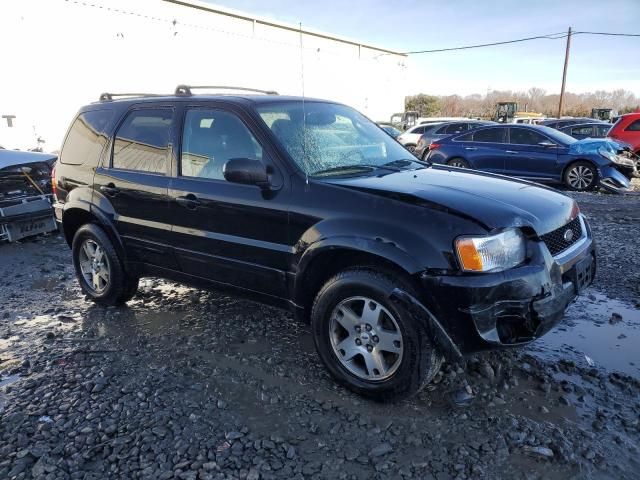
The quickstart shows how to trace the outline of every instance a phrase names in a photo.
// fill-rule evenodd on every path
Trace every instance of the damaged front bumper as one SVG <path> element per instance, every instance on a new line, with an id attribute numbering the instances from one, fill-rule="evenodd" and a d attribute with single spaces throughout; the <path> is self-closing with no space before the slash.
<path id="1" fill-rule="evenodd" d="M 425 293 L 419 302 L 426 313 L 421 313 L 414 304 L 411 311 L 426 324 L 438 347 L 451 359 L 466 353 L 499 347 L 523 345 L 540 337 L 561 321 L 567 307 L 583 289 L 592 283 L 596 268 L 595 246 L 588 225 L 583 221 L 584 236 L 568 249 L 553 257 L 542 240 L 528 240 L 529 260 L 526 264 L 503 272 L 471 275 L 434 275 L 425 272 L 419 277 Z M 395 299 L 401 298 L 396 292 Z"/>
<path id="2" fill-rule="evenodd" d="M 630 179 L 637 175 L 637 169 L 635 166 L 631 167 L 623 166 L 608 166 L 606 167 L 602 167 L 599 172 L 600 178 L 599 185 L 606 190 L 612 193 L 626 193 L 632 191 Z"/>
<path id="3" fill-rule="evenodd" d="M 23 197 L 0 202 L 0 241 L 5 240 L 12 242 L 30 236 L 57 230 L 57 225 L 53 216 L 53 212 L 51 204 L 51 195 L 36 195 L 38 196 Z"/>

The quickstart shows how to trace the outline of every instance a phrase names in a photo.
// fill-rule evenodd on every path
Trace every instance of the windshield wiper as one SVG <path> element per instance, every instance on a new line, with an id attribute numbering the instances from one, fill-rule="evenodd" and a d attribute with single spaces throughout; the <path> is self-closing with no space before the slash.
<path id="1" fill-rule="evenodd" d="M 345 165 L 333 167 L 326 169 L 321 170 L 311 173 L 312 176 L 325 175 L 335 173 L 342 173 L 352 171 L 358 171 L 369 172 L 373 171 L 377 169 L 384 169 L 397 172 L 402 170 L 389 165 L 357 164 L 353 164 L 351 165 Z"/>
<path id="2" fill-rule="evenodd" d="M 421 161 L 417 159 L 405 159 L 400 159 L 388 162 L 380 166 L 385 168 L 390 167 L 404 167 L 408 166 L 413 163 L 420 165 L 421 167 L 425 167 L 431 165 L 427 162 Z"/>

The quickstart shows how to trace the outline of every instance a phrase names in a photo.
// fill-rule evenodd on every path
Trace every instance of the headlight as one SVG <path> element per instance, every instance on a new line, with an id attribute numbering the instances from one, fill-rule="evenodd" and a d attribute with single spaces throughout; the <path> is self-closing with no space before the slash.
<path id="1" fill-rule="evenodd" d="M 525 260 L 526 252 L 525 237 L 519 229 L 511 229 L 495 235 L 482 237 L 459 237 L 455 242 L 456 252 L 463 270 L 470 272 L 493 272 L 506 270 L 520 264 Z"/>
<path id="2" fill-rule="evenodd" d="M 599 148 L 598 149 L 598 153 L 603 157 L 613 162 L 616 162 L 617 158 L 617 156 L 612 152 L 606 149 L 606 148 L 601 147 Z"/>
<path id="3" fill-rule="evenodd" d="M 633 167 L 635 163 L 630 159 L 619 156 L 603 147 L 598 148 L 598 153 L 603 157 L 616 164 L 621 165 Z"/>

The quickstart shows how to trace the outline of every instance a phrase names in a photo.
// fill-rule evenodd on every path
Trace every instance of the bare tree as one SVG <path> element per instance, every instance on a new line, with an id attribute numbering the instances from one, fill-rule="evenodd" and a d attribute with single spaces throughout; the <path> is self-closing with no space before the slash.
<path id="1" fill-rule="evenodd" d="M 495 114 L 496 102 L 513 101 L 518 102 L 519 110 L 540 113 L 550 116 L 557 115 L 558 99 L 558 94 L 547 94 L 545 90 L 537 87 L 533 87 L 524 92 L 490 90 L 485 95 L 479 94 L 474 94 L 463 97 L 457 95 L 437 96 L 421 94 L 407 97 L 406 102 L 407 109 L 414 109 L 419 111 L 421 116 L 458 116 L 491 118 Z M 574 116 L 591 116 L 591 108 L 611 108 L 622 113 L 638 110 L 640 103 L 640 99 L 631 92 L 623 89 L 618 89 L 613 91 L 598 90 L 594 92 L 578 94 L 567 92 L 565 96 L 564 114 Z"/>

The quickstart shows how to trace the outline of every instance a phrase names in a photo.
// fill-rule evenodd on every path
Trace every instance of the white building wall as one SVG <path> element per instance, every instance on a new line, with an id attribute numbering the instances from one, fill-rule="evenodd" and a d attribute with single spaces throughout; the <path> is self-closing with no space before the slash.
<path id="1" fill-rule="evenodd" d="M 233 11 L 222 9 L 226 14 L 209 11 L 210 4 L 194 2 L 200 9 L 163 0 L 1 0 L 0 5 L 0 33 L 3 45 L 0 60 L 0 115 L 15 114 L 17 126 L 33 136 L 34 132 L 46 139 L 45 151 L 57 149 L 76 110 L 82 105 L 96 100 L 101 92 L 132 92 L 171 93 L 177 84 L 232 85 L 276 90 L 280 93 L 330 99 L 351 105 L 375 120 L 388 120 L 391 114 L 403 110 L 406 78 L 406 57 L 383 50 L 323 36 L 297 27 L 259 19 L 238 18 Z"/>

